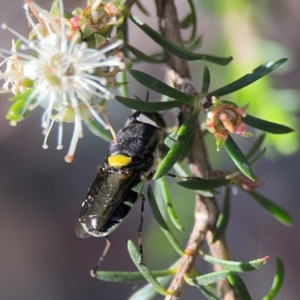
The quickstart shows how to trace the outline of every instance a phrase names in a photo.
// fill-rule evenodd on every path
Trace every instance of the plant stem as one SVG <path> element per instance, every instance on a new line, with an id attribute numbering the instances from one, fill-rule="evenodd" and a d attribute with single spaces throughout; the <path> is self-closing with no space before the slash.
<path id="1" fill-rule="evenodd" d="M 194 267 L 196 259 L 204 241 L 207 242 L 212 256 L 223 259 L 229 258 L 225 237 L 212 244 L 213 233 L 218 217 L 219 212 L 215 198 L 209 198 L 196 194 L 195 213 L 195 218 L 194 225 L 185 249 L 185 254 L 169 287 L 169 291 L 173 292 L 173 296 L 168 296 L 164 299 L 169 300 L 180 299 L 182 293 L 185 285 L 184 276 L 189 275 Z M 178 46 L 184 48 L 180 33 L 180 28 L 176 10 L 173 0 L 156 0 L 157 13 L 159 20 L 159 26 L 161 34 L 170 41 Z M 166 79 L 170 85 L 186 93 L 193 95 L 199 94 L 190 82 L 191 76 L 187 62 L 165 51 L 168 69 L 166 75 Z M 208 178 L 212 176 L 212 170 L 208 158 L 202 134 L 200 130 L 196 130 L 193 145 L 190 153 L 188 156 L 190 170 L 195 176 L 203 178 Z M 218 283 L 218 290 L 222 298 L 228 300 L 237 299 L 227 279 Z M 188 113 L 186 106 L 181 106 L 180 123 L 183 123 L 187 117 Z M 220 266 L 214 266 L 216 270 L 220 270 Z"/>

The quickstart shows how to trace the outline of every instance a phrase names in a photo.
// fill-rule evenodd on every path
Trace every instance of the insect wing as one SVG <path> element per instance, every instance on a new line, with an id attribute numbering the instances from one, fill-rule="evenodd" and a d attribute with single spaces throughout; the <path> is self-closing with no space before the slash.
<path id="1" fill-rule="evenodd" d="M 76 229 L 76 233 L 78 237 L 85 238 L 91 235 L 96 236 L 101 236 L 101 233 L 97 231 L 109 218 L 113 213 L 117 206 L 120 201 L 121 196 L 119 192 L 120 190 L 120 184 L 122 180 L 126 178 L 126 173 L 114 172 L 106 168 L 100 167 L 97 175 L 88 193 L 86 198 L 83 203 L 82 208 L 79 215 L 77 224 Z"/>
<path id="2" fill-rule="evenodd" d="M 105 168 L 100 168 L 96 177 L 89 191 L 81 209 L 75 230 L 78 237 L 85 238 L 92 236 L 100 237 L 109 234 L 109 231 L 105 232 L 100 232 L 99 229 L 102 228 L 113 214 L 123 200 L 131 190 L 132 187 L 140 181 L 141 171 L 133 172 L 128 170 Z"/>

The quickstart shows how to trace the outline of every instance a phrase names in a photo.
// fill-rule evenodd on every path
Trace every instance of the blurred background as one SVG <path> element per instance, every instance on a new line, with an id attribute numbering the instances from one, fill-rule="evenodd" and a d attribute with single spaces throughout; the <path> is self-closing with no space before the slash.
<path id="1" fill-rule="evenodd" d="M 203 38 L 202 47 L 198 52 L 221 56 L 233 55 L 234 59 L 229 66 L 223 67 L 207 64 L 211 72 L 213 89 L 220 87 L 240 77 L 266 61 L 282 57 L 289 57 L 289 62 L 270 76 L 226 98 L 241 105 L 250 103 L 249 113 L 295 128 L 298 133 L 267 138 L 267 156 L 253 170 L 266 185 L 259 191 L 290 212 L 294 219 L 294 227 L 288 228 L 279 223 L 259 205 L 242 192 L 232 198 L 232 209 L 230 222 L 226 235 L 232 260 L 245 261 L 269 255 L 270 261 L 261 270 L 242 275 L 253 299 L 261 299 L 271 287 L 275 269 L 275 255 L 279 256 L 285 265 L 286 275 L 284 284 L 276 299 L 297 299 L 300 292 L 299 282 L 300 270 L 298 261 L 300 256 L 299 222 L 300 202 L 300 179 L 299 129 L 297 122 L 299 117 L 300 47 L 300 6 L 298 0 L 236 1 L 216 1 L 202 0 L 197 6 L 198 32 Z M 94 136 L 85 127 L 85 137 L 80 141 L 72 164 L 65 163 L 64 159 L 72 132 L 72 126 L 65 125 L 65 149 L 56 151 L 56 132 L 52 129 L 48 150 L 42 149 L 43 136 L 40 125 L 41 110 L 37 109 L 16 127 L 10 127 L 5 117 L 9 104 L 7 95 L 0 95 L 0 164 L 0 299 L 9 300 L 21 299 L 66 300 L 127 299 L 141 284 L 114 284 L 102 282 L 90 277 L 89 270 L 93 268 L 105 246 L 105 239 L 90 238 L 83 240 L 76 237 L 74 231 L 75 223 L 83 200 L 96 172 L 96 167 L 102 162 L 107 150 L 107 143 Z M 137 205 L 126 221 L 111 235 L 112 247 L 102 266 L 103 270 L 136 270 L 127 253 L 127 239 L 137 240 L 140 205 Z M 177 257 L 170 247 L 152 218 L 150 208 L 146 205 L 145 228 L 143 232 L 144 240 L 145 258 L 151 269 L 167 268 Z M 178 189 L 173 179 L 169 180 L 175 208 L 188 233 L 192 225 L 194 194 Z M 26 36 L 27 24 L 21 1 L 5 1 L 0 2 L 0 20 Z M 142 51 L 153 53 L 160 49 L 130 23 L 130 43 Z M 224 151 L 216 155 L 214 139 L 209 136 L 208 140 L 210 156 L 213 166 L 219 169 L 229 170 L 234 167 Z M 108 104 L 110 120 L 116 130 L 122 127 L 130 111 L 112 101 Z M 139 64 L 135 67 L 148 73 L 163 80 L 164 66 Z M 155 29 L 157 25 L 153 3 L 143 2 L 153 17 L 144 17 L 138 10 L 133 11 Z M 194 62 L 190 65 L 195 86 L 200 86 L 203 62 Z M 147 92 L 130 78 L 130 96 L 136 95 L 143 99 Z M 1 48 L 10 49 L 12 36 L 8 31 L 0 31 Z M 71 11 L 78 6 L 85 7 L 85 1 L 65 0 L 66 11 Z M 202 299 L 197 291 L 187 287 L 183 299 Z M 181 20 L 188 12 L 188 8 L 184 1 L 176 1 Z M 245 152 L 254 141 L 250 139 L 235 139 Z M 51 5 L 51 0 L 38 0 L 38 4 L 48 10 Z M 212 267 L 199 261 L 198 267 L 202 272 L 208 272 Z M 188 234 L 177 234 L 178 239 L 184 246 Z M 188 30 L 183 30 L 184 38 L 189 36 Z M 151 95 L 151 100 L 158 100 L 157 96 Z"/>

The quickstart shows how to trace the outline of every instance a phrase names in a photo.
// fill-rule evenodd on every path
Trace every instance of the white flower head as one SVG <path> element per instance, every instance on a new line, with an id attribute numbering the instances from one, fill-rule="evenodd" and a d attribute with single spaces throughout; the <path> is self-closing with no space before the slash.
<path id="1" fill-rule="evenodd" d="M 32 1 L 26 0 L 24 6 L 27 18 L 37 38 L 34 42 L 29 40 L 4 24 L 2 28 L 7 29 L 17 36 L 23 43 L 20 49 L 31 50 L 30 54 L 0 50 L 5 53 L 12 54 L 8 61 L 15 61 L 14 56 L 18 58 L 17 63 L 23 74 L 14 74 L 5 78 L 6 84 L 27 78 L 33 82 L 33 87 L 24 107 L 24 111 L 33 109 L 40 105 L 45 109 L 42 118 L 42 126 L 44 130 L 45 138 L 43 147 L 48 148 L 47 139 L 54 122 L 58 121 L 58 140 L 57 149 L 62 149 L 63 122 L 66 112 L 73 114 L 74 130 L 68 153 L 65 159 L 68 163 L 72 161 L 78 140 L 82 135 L 82 122 L 85 118 L 92 117 L 105 127 L 105 123 L 97 114 L 102 108 L 95 102 L 95 98 L 107 100 L 114 97 L 106 88 L 106 79 L 95 74 L 96 68 L 107 68 L 111 70 L 124 68 L 121 55 L 107 56 L 107 53 L 121 45 L 123 41 L 117 40 L 99 50 L 88 48 L 85 42 L 78 42 L 81 34 L 77 31 L 68 41 L 68 32 L 65 25 L 64 12 L 62 0 L 59 0 L 59 18 L 55 18 Z M 43 23 L 47 30 L 47 34 L 42 34 L 40 29 L 32 19 L 29 8 L 38 16 L 38 20 Z M 56 112 L 53 118 L 53 111 Z"/>
<path id="2" fill-rule="evenodd" d="M 22 86 L 22 80 L 21 80 L 23 69 L 22 64 L 20 64 L 20 61 L 16 55 L 17 49 L 19 42 L 20 41 L 14 42 L 16 41 L 12 40 L 12 46 L 11 50 L 12 56 L 8 57 L 5 59 L 3 61 L 0 65 L 0 67 L 4 64 L 6 64 L 6 69 L 4 73 L 3 74 L 0 70 L 0 79 L 4 79 L 6 81 L 5 82 L 0 90 L 1 95 L 2 94 L 7 93 L 12 93 L 15 95 L 20 92 L 24 92 L 25 90 Z"/>

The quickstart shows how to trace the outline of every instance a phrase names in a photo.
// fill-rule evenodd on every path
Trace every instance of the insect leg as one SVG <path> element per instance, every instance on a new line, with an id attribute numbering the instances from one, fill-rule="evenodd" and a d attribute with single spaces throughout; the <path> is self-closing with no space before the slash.
<path id="1" fill-rule="evenodd" d="M 109 121 L 107 113 L 107 109 L 105 105 L 104 105 L 102 110 L 102 114 L 106 123 L 106 128 L 108 131 L 109 129 L 113 137 L 113 140 L 116 141 L 117 139 L 115 132 Z"/>
<path id="2" fill-rule="evenodd" d="M 141 196 L 141 198 L 142 202 L 141 207 L 140 224 L 138 230 L 138 240 L 140 251 L 140 256 L 138 262 L 140 265 L 143 261 L 143 254 L 142 237 L 142 230 L 144 215 L 144 209 L 145 197 L 142 193 Z"/>
<path id="3" fill-rule="evenodd" d="M 109 250 L 111 245 L 111 241 L 109 237 L 107 235 L 106 237 L 106 245 L 103 252 L 98 261 L 94 269 L 92 270 L 91 271 L 91 275 L 92 277 L 96 277 L 96 273 L 105 257 L 107 254 Z"/>

